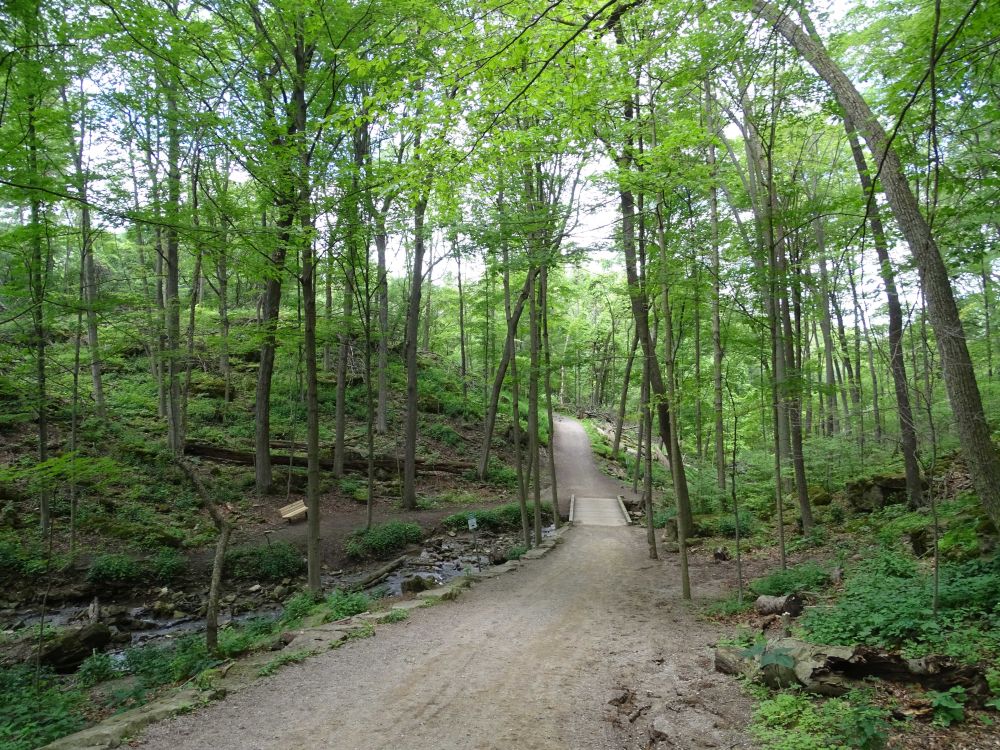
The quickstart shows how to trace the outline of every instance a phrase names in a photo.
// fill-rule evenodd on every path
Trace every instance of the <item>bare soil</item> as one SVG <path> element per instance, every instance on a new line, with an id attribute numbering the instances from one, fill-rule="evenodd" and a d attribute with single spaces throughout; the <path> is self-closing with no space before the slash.
<path id="1" fill-rule="evenodd" d="M 676 558 L 649 560 L 643 530 L 629 527 L 578 527 L 545 559 L 530 562 L 516 572 L 480 583 L 458 601 L 414 612 L 408 621 L 380 626 L 376 638 L 349 642 L 341 648 L 289 667 L 224 701 L 152 727 L 138 745 L 147 749 L 281 750 L 406 748 L 413 750 L 651 748 L 650 725 L 656 716 L 668 734 L 654 746 L 684 748 L 752 746 L 743 732 L 751 705 L 735 682 L 712 671 L 711 646 L 723 631 L 697 618 L 691 605 L 681 600 Z M 572 494 L 619 494 L 620 484 L 597 471 L 584 430 L 573 420 L 559 419 L 555 448 L 562 500 Z M 697 597 L 718 597 L 717 566 L 704 555 L 692 559 L 693 584 Z"/>

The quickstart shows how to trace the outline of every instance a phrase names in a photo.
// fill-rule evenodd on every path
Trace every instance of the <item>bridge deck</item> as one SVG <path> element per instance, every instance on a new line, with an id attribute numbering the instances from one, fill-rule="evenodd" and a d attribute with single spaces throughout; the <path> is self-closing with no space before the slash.
<path id="1" fill-rule="evenodd" d="M 617 498 L 587 497 L 576 496 L 574 502 L 571 520 L 576 524 L 583 525 L 610 526 L 625 526 L 629 523 Z"/>

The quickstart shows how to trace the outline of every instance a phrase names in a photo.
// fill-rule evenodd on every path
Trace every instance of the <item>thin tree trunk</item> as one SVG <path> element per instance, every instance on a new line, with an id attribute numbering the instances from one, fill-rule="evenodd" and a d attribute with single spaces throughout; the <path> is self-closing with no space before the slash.
<path id="1" fill-rule="evenodd" d="M 562 526 L 561 512 L 559 504 L 555 455 L 555 430 L 551 375 L 552 368 L 548 324 L 548 272 L 547 265 L 543 265 L 540 273 L 542 341 L 544 356 L 544 386 L 546 402 L 549 436 L 548 452 L 554 525 L 557 529 Z"/>
<path id="2" fill-rule="evenodd" d="M 388 293 L 386 260 L 387 234 L 383 219 L 376 219 L 375 243 L 377 254 L 378 278 L 377 284 L 378 308 L 378 347 L 377 370 L 378 387 L 376 415 L 376 431 L 384 436 L 388 430 L 387 418 L 388 402 Z"/>
<path id="3" fill-rule="evenodd" d="M 491 450 L 492 436 L 495 429 L 496 419 L 503 384 L 508 366 L 511 366 L 514 349 L 514 340 L 518 324 L 535 277 L 539 269 L 531 268 L 528 272 L 520 296 L 508 315 L 506 341 L 502 356 L 497 369 L 490 398 L 487 407 L 483 446 L 477 470 L 477 475 L 480 480 L 484 480 L 487 474 Z"/>
<path id="4" fill-rule="evenodd" d="M 632 342 L 624 371 L 621 395 L 619 405 L 617 419 L 615 426 L 615 433 L 612 450 L 612 459 L 617 459 L 620 448 L 627 404 L 627 400 L 632 368 L 639 341 L 636 332 L 632 337 Z"/>
<path id="5" fill-rule="evenodd" d="M 539 380 L 540 360 L 539 355 L 540 345 L 537 297 L 537 284 L 533 284 L 530 295 L 529 310 L 529 329 L 530 351 L 528 425 L 529 474 L 534 467 L 533 499 L 534 524 L 534 542 L 536 546 L 542 542 L 542 521 L 540 491 L 540 442 L 538 412 L 539 406 Z"/>
<path id="6" fill-rule="evenodd" d="M 457 266 L 458 299 L 459 305 L 460 372 L 462 382 L 463 400 L 467 400 L 468 396 L 468 377 L 466 343 L 465 320 L 465 311 L 461 264 L 461 254 L 457 246 L 454 249 Z"/>
<path id="7" fill-rule="evenodd" d="M 180 140 L 181 136 L 176 86 L 172 80 L 164 84 L 167 112 L 166 120 L 167 132 L 167 196 L 165 216 L 166 225 L 164 229 L 166 249 L 165 265 L 166 271 L 164 305 L 166 340 L 166 354 L 168 447 L 174 455 L 183 455 L 184 440 L 179 367 L 180 363 L 179 229 L 181 184 L 180 164 L 181 152 Z"/>
<path id="8" fill-rule="evenodd" d="M 343 477 L 345 451 L 347 383 L 349 354 L 350 350 L 350 332 L 353 326 L 354 280 L 354 270 L 348 266 L 345 272 L 343 307 L 344 318 L 339 339 L 336 376 L 335 438 L 333 475 L 338 478 Z M 352 229 L 348 234 L 348 242 L 354 243 L 356 240 Z"/>
<path id="9" fill-rule="evenodd" d="M 404 466 L 402 507 L 406 510 L 416 509 L 416 465 L 418 414 L 418 372 L 417 354 L 425 246 L 425 233 L 424 222 L 428 200 L 427 193 L 421 193 L 416 202 L 414 212 L 414 252 L 411 276 L 411 283 L 406 322 L 405 363 L 407 374 L 406 399 L 406 415 L 404 437 Z"/>

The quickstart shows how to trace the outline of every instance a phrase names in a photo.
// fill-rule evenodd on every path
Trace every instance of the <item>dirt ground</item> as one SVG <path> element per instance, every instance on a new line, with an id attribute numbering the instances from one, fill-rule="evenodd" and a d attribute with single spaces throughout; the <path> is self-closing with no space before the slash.
<path id="1" fill-rule="evenodd" d="M 223 702 L 152 727 L 139 745 L 147 750 L 181 750 L 210 747 L 219 750 L 281 750 L 407 748 L 411 750 L 547 750 L 559 748 L 649 748 L 652 719 L 667 736 L 655 745 L 666 748 L 751 747 L 743 732 L 750 706 L 735 682 L 713 672 L 709 647 L 721 632 L 698 619 L 680 598 L 676 559 L 649 560 L 641 528 L 576 527 L 548 557 L 528 563 L 516 572 L 480 583 L 455 602 L 415 611 L 407 622 L 379 626 L 376 638 L 350 642 L 339 649 L 290 666 Z M 560 419 L 556 439 L 561 499 L 572 493 L 617 494 L 622 489 L 594 466 L 585 432 L 574 420 Z M 694 588 L 699 597 L 717 597 L 717 565 L 697 557 L 692 567 Z"/>

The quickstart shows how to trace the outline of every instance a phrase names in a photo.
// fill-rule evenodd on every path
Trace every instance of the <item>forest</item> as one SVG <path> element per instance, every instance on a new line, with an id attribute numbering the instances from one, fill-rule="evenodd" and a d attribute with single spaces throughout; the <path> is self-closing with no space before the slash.
<path id="1" fill-rule="evenodd" d="M 607 472 L 640 498 L 626 505 L 651 556 L 676 560 L 677 604 L 722 627 L 752 710 L 749 748 L 992 747 L 1000 697 L 1000 340 L 997 334 L 1000 176 L 1000 5 L 979 0 L 545 0 L 9 0 L 0 11 L 0 749 L 35 749 L 193 683 L 210 694 L 221 663 L 269 649 L 286 630 L 376 610 L 407 551 L 434 538 L 457 544 L 455 576 L 480 552 L 493 565 L 522 557 L 568 520 L 570 499 L 558 490 L 555 437 L 559 414 L 582 421 Z M 870 650 L 891 665 L 923 659 L 924 676 L 880 674 L 833 693 L 767 678 L 799 658 L 772 639 L 781 628 L 798 643 Z M 711 563 L 730 594 L 706 600 L 688 570 Z M 780 597 L 779 617 L 762 618 L 757 597 Z M 306 657 L 283 651 L 260 674 Z M 781 615 L 791 596 L 805 611 Z"/>

